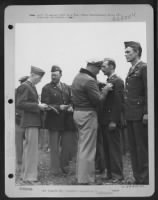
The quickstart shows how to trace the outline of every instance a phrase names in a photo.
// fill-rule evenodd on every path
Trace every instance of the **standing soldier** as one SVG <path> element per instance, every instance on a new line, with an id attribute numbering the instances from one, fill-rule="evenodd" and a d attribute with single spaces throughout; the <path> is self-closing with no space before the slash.
<path id="1" fill-rule="evenodd" d="M 40 82 L 45 72 L 39 68 L 31 66 L 31 74 L 27 81 L 21 85 L 17 88 L 16 107 L 18 109 L 22 110 L 21 127 L 25 129 L 25 139 L 23 153 L 23 165 L 22 178 L 24 182 L 33 184 L 38 182 L 38 178 L 38 139 L 39 129 L 41 125 L 40 111 L 45 109 L 48 107 L 45 105 L 39 104 L 37 91 L 35 87 L 36 84 Z"/>
<path id="2" fill-rule="evenodd" d="M 128 74 L 126 78 L 125 89 L 125 118 L 127 122 L 128 135 L 129 141 L 133 173 L 135 180 L 135 184 L 149 184 L 148 165 L 148 142 L 147 121 L 148 117 L 147 110 L 147 64 L 140 60 L 142 52 L 141 44 L 133 41 L 128 42 L 124 42 L 125 46 L 125 55 L 127 62 L 130 62 L 132 66 L 130 69 Z"/>
<path id="3" fill-rule="evenodd" d="M 113 90 L 109 92 L 107 96 L 105 101 L 103 103 L 101 111 L 102 113 L 100 117 L 100 121 L 102 125 L 102 129 L 104 148 L 105 159 L 107 168 L 107 175 L 106 180 L 108 179 L 113 183 L 119 183 L 122 179 L 123 181 L 123 165 L 122 161 L 121 144 L 120 138 L 121 128 L 121 118 L 123 110 L 123 102 L 124 84 L 123 80 L 119 77 L 117 76 L 115 72 L 116 64 L 114 60 L 110 58 L 106 58 L 108 59 L 104 59 L 104 61 L 102 65 L 102 72 L 108 77 L 107 82 L 107 83 L 111 83 L 113 86 Z"/>
<path id="4" fill-rule="evenodd" d="M 16 153 L 16 164 L 17 164 L 16 168 L 17 172 L 21 172 L 22 163 L 23 147 L 23 143 L 24 139 L 25 129 L 20 126 L 20 125 L 22 114 L 23 111 L 22 111 L 18 109 L 16 109 L 15 115 L 16 113 L 15 120 L 16 123 L 15 124 L 16 129 L 15 133 L 15 137 Z M 25 82 L 28 78 L 28 76 L 24 76 L 19 79 L 20 85 Z M 17 93 L 17 89 L 15 92 L 15 100 L 16 102 Z"/>
<path id="5" fill-rule="evenodd" d="M 62 71 L 60 67 L 55 65 L 53 65 L 51 69 L 51 82 L 47 84 L 43 87 L 41 97 L 41 102 L 48 104 L 50 109 L 51 110 L 47 111 L 45 122 L 45 128 L 49 130 L 50 148 L 50 165 L 51 173 L 54 175 L 60 175 L 63 173 L 68 173 L 68 168 L 69 162 L 72 156 L 72 152 L 69 151 L 72 150 L 75 145 L 75 140 L 73 140 L 75 135 L 74 136 L 75 132 L 73 121 L 73 109 L 71 103 L 71 90 L 69 86 L 64 83 L 60 82 L 60 80 L 62 76 Z"/>
<path id="6" fill-rule="evenodd" d="M 95 165 L 96 145 L 97 137 L 98 123 L 97 110 L 99 105 L 103 99 L 105 99 L 108 92 L 111 88 L 111 84 L 102 89 L 102 94 L 100 93 L 96 78 L 96 75 L 100 72 L 101 68 L 102 61 L 92 60 L 87 63 L 86 69 L 82 68 L 73 81 L 72 86 L 72 96 L 74 107 L 74 120 L 76 124 L 78 131 L 78 141 L 77 164 L 77 168 L 76 172 L 77 180 L 77 184 L 95 184 Z"/>

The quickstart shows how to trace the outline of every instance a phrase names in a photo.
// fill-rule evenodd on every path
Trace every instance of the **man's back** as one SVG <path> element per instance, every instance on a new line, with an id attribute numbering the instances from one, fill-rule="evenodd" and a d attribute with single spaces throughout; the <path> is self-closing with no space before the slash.
<path id="1" fill-rule="evenodd" d="M 87 73 L 87 70 L 83 69 L 81 69 L 80 73 L 76 76 L 72 84 L 72 100 L 75 107 L 76 108 L 84 109 L 88 109 L 92 110 L 95 109 L 98 104 L 100 100 L 100 94 L 99 89 L 97 83 L 97 81 L 91 76 Z"/>

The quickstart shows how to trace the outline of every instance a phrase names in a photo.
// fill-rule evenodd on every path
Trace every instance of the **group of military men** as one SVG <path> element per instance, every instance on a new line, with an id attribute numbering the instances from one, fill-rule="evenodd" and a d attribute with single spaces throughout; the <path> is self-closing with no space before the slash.
<path id="1" fill-rule="evenodd" d="M 31 66 L 31 75 L 22 80 L 23 82 L 16 90 L 16 161 L 21 173 L 21 178 L 24 182 L 37 184 L 38 180 L 38 138 L 40 128 L 48 129 L 49 133 L 50 159 L 50 171 L 54 176 L 59 176 L 63 173 L 68 174 L 67 167 L 71 159 L 76 156 L 76 179 L 72 184 L 84 185 L 95 184 L 102 184 L 97 182 L 95 174 L 95 162 L 98 130 L 100 130 L 102 137 L 107 173 L 104 177 L 104 181 L 111 181 L 111 183 L 120 183 L 124 180 L 120 136 L 122 126 L 127 126 L 132 167 L 134 179 L 133 184 L 149 184 L 148 155 L 148 138 L 147 123 L 148 119 L 147 108 L 147 64 L 140 60 L 142 52 L 140 43 L 132 41 L 124 42 L 126 60 L 131 63 L 131 67 L 126 78 L 125 85 L 123 81 L 115 72 L 116 64 L 114 59 L 108 58 L 101 60 L 92 60 L 87 62 L 86 68 L 81 68 L 79 72 L 74 79 L 71 86 L 61 82 L 62 71 L 59 66 L 53 65 L 51 69 L 51 82 L 43 86 L 40 101 L 35 85 L 40 82 L 45 73 L 42 69 Z M 108 77 L 106 84 L 99 83 L 96 77 L 100 70 Z M 76 140 L 72 140 L 75 136 Z"/>

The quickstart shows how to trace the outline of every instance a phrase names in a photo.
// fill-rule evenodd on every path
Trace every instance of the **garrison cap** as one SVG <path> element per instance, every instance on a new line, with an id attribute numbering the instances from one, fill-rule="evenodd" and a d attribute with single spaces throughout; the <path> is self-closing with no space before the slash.
<path id="1" fill-rule="evenodd" d="M 26 81 L 29 77 L 30 76 L 24 76 L 22 77 L 18 80 L 22 83 Z"/>
<path id="2" fill-rule="evenodd" d="M 128 42 L 124 42 L 125 48 L 129 47 L 136 48 L 137 49 L 141 47 L 140 43 L 132 41 L 126 41 Z"/>
<path id="3" fill-rule="evenodd" d="M 41 69 L 37 67 L 31 66 L 31 73 L 36 74 L 42 76 L 45 74 L 45 73 L 46 72 Z"/>
<path id="4" fill-rule="evenodd" d="M 51 69 L 51 72 L 54 72 L 59 71 L 61 74 L 62 71 L 60 67 L 56 65 L 53 65 Z"/>
<path id="5" fill-rule="evenodd" d="M 139 57 L 140 57 L 142 53 L 142 48 L 140 44 L 140 43 L 133 41 L 126 41 L 128 42 L 124 42 L 125 48 L 130 47 L 134 49 L 135 51 L 139 51 L 139 55 L 138 53 Z"/>
<path id="6" fill-rule="evenodd" d="M 87 66 L 89 64 L 93 65 L 97 67 L 101 67 L 103 63 L 103 60 L 101 60 L 93 58 L 94 59 L 91 59 L 87 60 Z"/>

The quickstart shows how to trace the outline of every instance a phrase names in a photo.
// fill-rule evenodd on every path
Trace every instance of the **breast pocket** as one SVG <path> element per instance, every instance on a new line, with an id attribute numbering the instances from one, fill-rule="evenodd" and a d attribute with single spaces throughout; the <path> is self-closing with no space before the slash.
<path id="1" fill-rule="evenodd" d="M 132 75 L 131 73 L 131 77 L 136 77 L 137 78 L 138 76 L 138 79 L 141 75 L 140 71 L 135 71 Z"/>

